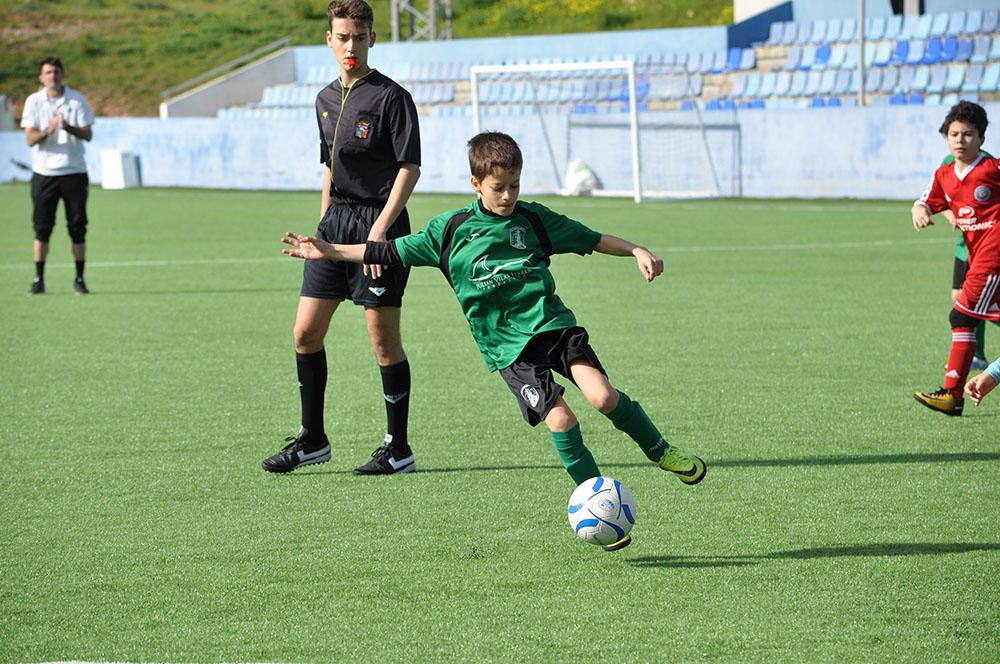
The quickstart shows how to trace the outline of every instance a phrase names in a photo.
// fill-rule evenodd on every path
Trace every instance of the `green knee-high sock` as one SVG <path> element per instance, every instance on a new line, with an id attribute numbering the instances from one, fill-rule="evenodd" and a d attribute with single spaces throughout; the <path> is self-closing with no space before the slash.
<path id="1" fill-rule="evenodd" d="M 567 432 L 551 432 L 555 447 L 566 470 L 576 484 L 578 485 L 588 479 L 600 476 L 600 472 L 591 453 L 584 445 L 580 428 L 578 424 Z"/>
<path id="2" fill-rule="evenodd" d="M 656 462 L 661 458 L 668 445 L 659 431 L 646 414 L 639 403 L 631 400 L 624 392 L 619 391 L 620 402 L 615 409 L 606 415 L 617 429 L 627 434 L 637 443 L 650 460 Z"/>
<path id="3" fill-rule="evenodd" d="M 980 321 L 975 329 L 976 339 L 976 345 L 975 356 L 981 358 L 986 358 L 985 349 L 985 321 Z"/>

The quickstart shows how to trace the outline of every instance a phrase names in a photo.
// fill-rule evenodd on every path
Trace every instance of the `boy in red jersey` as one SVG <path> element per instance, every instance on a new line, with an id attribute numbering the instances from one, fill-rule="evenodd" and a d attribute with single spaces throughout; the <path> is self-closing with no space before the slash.
<path id="1" fill-rule="evenodd" d="M 913 397 L 924 406 L 951 416 L 961 416 L 964 405 L 963 390 L 976 348 L 975 329 L 980 320 L 1000 321 L 1000 161 L 980 153 L 988 123 L 986 111 L 979 104 L 963 101 L 950 109 L 940 129 L 956 162 L 938 168 L 923 195 L 915 202 L 911 212 L 913 227 L 918 231 L 932 223 L 931 214 L 949 210 L 954 215 L 955 223 L 962 232 L 969 252 L 969 270 L 960 295 L 955 301 L 950 317 L 952 341 L 943 387 L 935 392 L 916 392 Z"/>

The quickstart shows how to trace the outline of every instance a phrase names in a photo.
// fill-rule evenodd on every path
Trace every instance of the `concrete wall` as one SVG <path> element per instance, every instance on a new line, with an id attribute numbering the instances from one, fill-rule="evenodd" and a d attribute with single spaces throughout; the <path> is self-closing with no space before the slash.
<path id="1" fill-rule="evenodd" d="M 294 82 L 294 62 L 293 49 L 286 48 L 221 78 L 210 81 L 161 103 L 160 108 L 160 117 L 212 117 L 221 108 L 260 101 L 265 86 Z"/>
<path id="2" fill-rule="evenodd" d="M 947 109 L 943 107 L 902 107 L 740 111 L 705 113 L 706 123 L 738 122 L 741 128 L 742 171 L 740 177 L 743 194 L 749 197 L 835 197 L 909 199 L 919 195 L 936 165 L 948 150 L 936 131 Z M 150 119 L 99 118 L 86 154 L 92 182 L 101 183 L 100 150 L 117 149 L 139 155 L 144 185 L 156 187 L 195 187 L 233 189 L 287 189 L 318 190 L 323 168 L 318 161 L 316 129 L 312 121 L 221 120 L 213 118 Z M 424 163 L 417 192 L 468 192 L 468 176 L 464 145 L 472 130 L 471 118 L 426 118 L 420 120 Z M 523 191 L 527 196 L 556 190 L 557 182 L 549 156 L 549 147 L 537 118 L 489 118 L 483 127 L 511 131 L 525 152 Z M 31 156 L 21 131 L 0 132 L 0 181 L 27 180 L 31 174 L 17 168 L 11 160 L 30 163 Z M 627 171 L 614 159 L 590 163 L 609 189 L 628 185 Z M 724 174 L 734 159 L 729 140 L 713 140 L 714 157 Z M 546 125 L 557 153 L 562 149 L 566 118 L 550 118 Z M 645 116 L 650 121 L 690 120 L 691 115 L 677 112 Z M 989 133 L 984 147 L 1000 155 L 1000 143 Z M 1000 103 L 987 103 L 985 108 L 995 118 L 1000 118 Z M 657 146 L 644 146 L 649 153 Z"/>

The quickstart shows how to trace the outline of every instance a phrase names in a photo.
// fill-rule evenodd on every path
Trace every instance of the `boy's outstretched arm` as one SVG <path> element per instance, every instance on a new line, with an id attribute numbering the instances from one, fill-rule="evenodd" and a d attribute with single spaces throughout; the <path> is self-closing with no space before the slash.
<path id="1" fill-rule="evenodd" d="M 362 263 L 364 258 L 366 244 L 341 245 L 328 243 L 321 239 L 290 232 L 287 232 L 281 241 L 293 248 L 281 251 L 290 256 L 310 260 L 331 260 L 358 263 Z"/>
<path id="2" fill-rule="evenodd" d="M 664 266 L 662 259 L 643 247 L 618 237 L 609 235 L 603 235 L 594 250 L 599 253 L 615 256 L 627 256 L 631 255 L 636 258 L 639 270 L 645 279 L 650 282 L 657 276 L 663 273 Z"/>

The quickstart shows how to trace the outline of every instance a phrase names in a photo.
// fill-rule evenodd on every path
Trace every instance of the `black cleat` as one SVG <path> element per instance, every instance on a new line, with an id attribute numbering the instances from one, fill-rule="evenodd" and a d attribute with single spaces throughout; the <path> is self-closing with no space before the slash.
<path id="1" fill-rule="evenodd" d="M 74 290 L 76 295 L 84 295 L 89 293 L 88 289 L 83 278 L 81 277 L 76 277 L 74 284 Z"/>
<path id="2" fill-rule="evenodd" d="M 278 453 L 262 461 L 261 466 L 265 471 L 276 473 L 287 473 L 301 466 L 325 463 L 331 459 L 331 449 L 327 437 L 323 436 L 321 443 L 317 445 L 296 436 L 291 436 L 285 439 L 288 444 Z"/>
<path id="3" fill-rule="evenodd" d="M 41 278 L 35 278 L 32 283 L 28 293 L 31 295 L 43 294 L 46 292 L 45 289 L 44 280 Z"/>
<path id="4" fill-rule="evenodd" d="M 354 474 L 361 475 L 387 475 L 401 473 L 410 473 L 416 470 L 413 452 L 400 460 L 393 458 L 389 445 L 383 445 L 373 451 L 371 460 L 362 466 L 354 469 Z"/>

